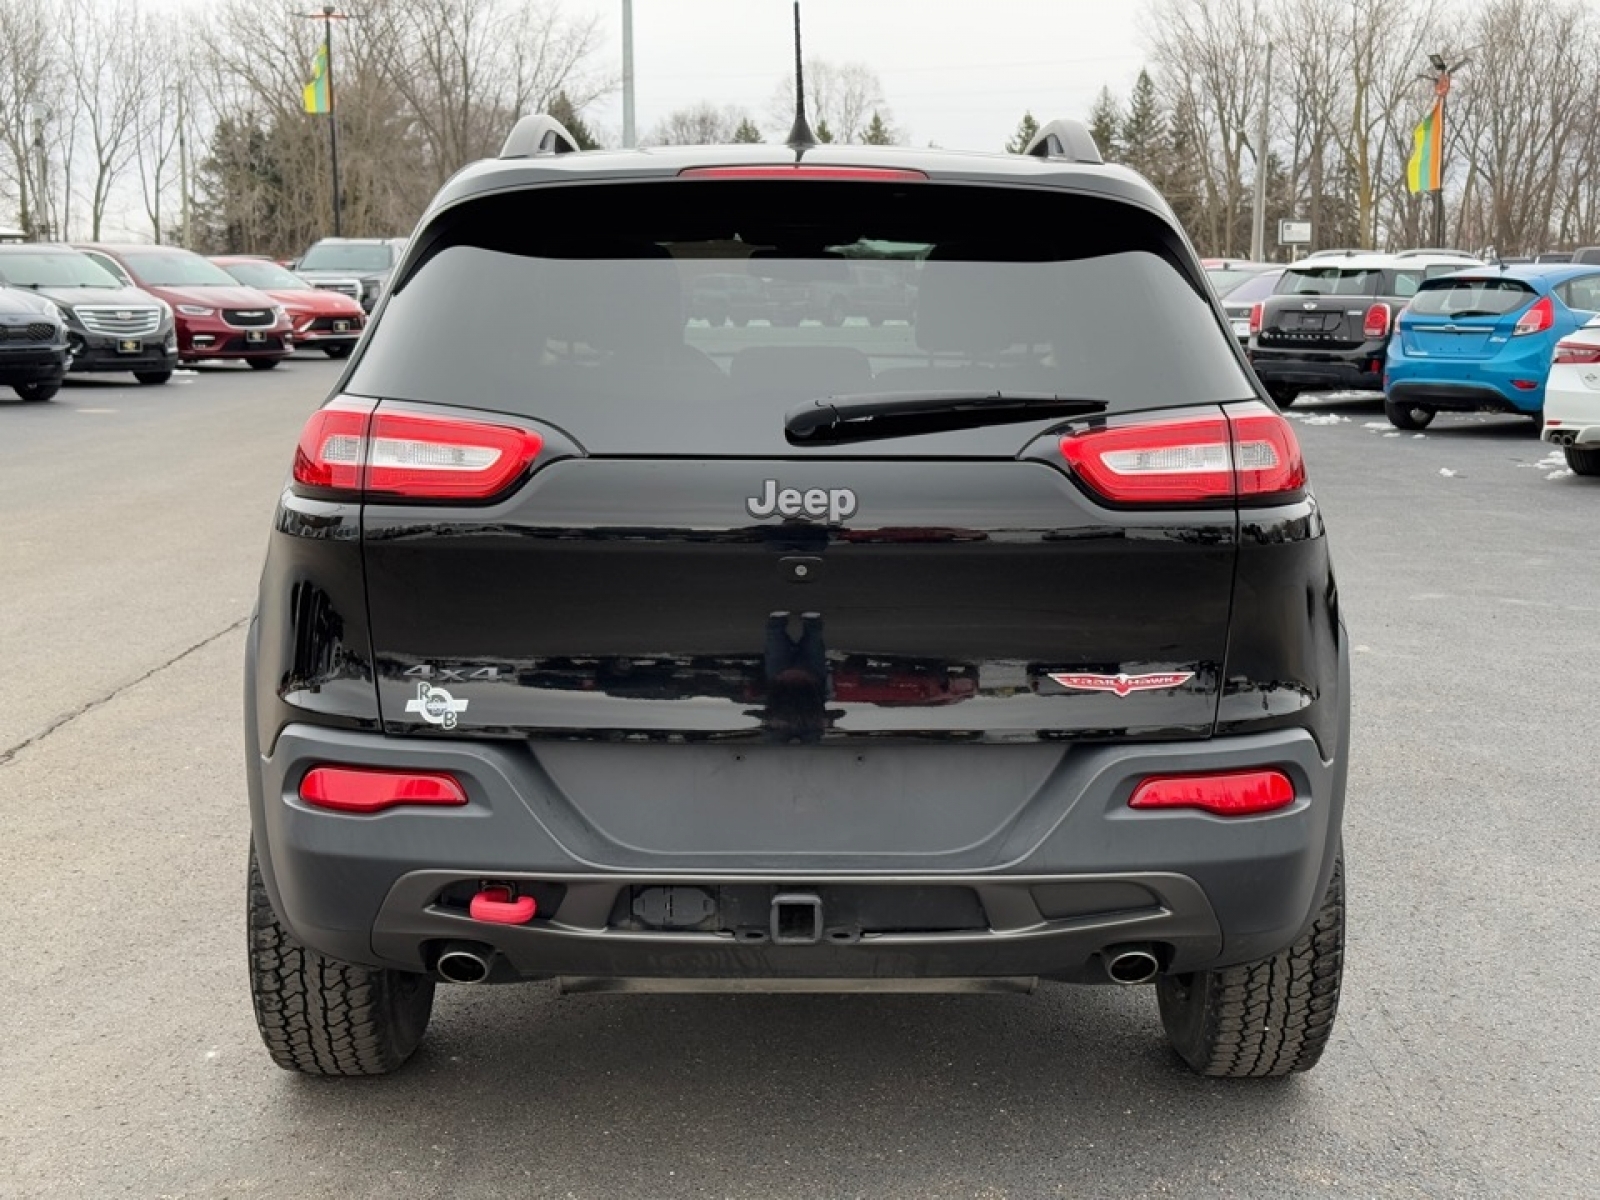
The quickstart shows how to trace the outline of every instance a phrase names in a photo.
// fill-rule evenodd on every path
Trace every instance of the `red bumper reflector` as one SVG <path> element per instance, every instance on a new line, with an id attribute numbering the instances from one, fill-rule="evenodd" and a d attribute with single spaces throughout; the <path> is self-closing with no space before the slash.
<path id="1" fill-rule="evenodd" d="M 1291 780 L 1279 770 L 1265 770 L 1229 773 L 1156 777 L 1145 779 L 1137 786 L 1128 804 L 1135 809 L 1196 808 L 1220 816 L 1254 815 L 1285 808 L 1295 801 L 1295 789 Z"/>
<path id="2" fill-rule="evenodd" d="M 459 806 L 467 804 L 467 797 L 460 783 L 450 775 L 417 773 L 361 768 L 323 766 L 310 770 L 300 783 L 299 798 L 308 805 L 329 810 L 363 814 L 379 812 L 393 807 L 416 805 L 439 806 Z"/>
<path id="3" fill-rule="evenodd" d="M 1529 391 L 1534 390 L 1539 386 L 1538 381 L 1534 380 L 1520 379 L 1512 379 L 1512 385 L 1519 390 Z"/>
<path id="4" fill-rule="evenodd" d="M 472 919 L 485 922 L 512 925 L 524 924 L 536 915 L 537 905 L 533 896 L 522 896 L 512 901 L 510 889 L 505 887 L 488 887 L 475 894 L 470 902 L 469 913 Z"/>

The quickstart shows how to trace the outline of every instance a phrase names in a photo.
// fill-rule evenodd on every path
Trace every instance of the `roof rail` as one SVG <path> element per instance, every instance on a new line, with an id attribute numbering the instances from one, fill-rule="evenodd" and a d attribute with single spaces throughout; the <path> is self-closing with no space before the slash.
<path id="1" fill-rule="evenodd" d="M 533 157 L 538 155 L 577 152 L 579 147 L 574 137 L 558 120 L 547 114 L 540 113 L 526 116 L 518 120 L 503 145 L 499 157 L 503 159 Z"/>
<path id="2" fill-rule="evenodd" d="M 1055 119 L 1040 128 L 1026 147 L 1025 154 L 1046 159 L 1065 159 L 1073 162 L 1098 164 L 1103 162 L 1099 148 L 1085 125 L 1079 121 L 1067 119 Z"/>
<path id="3" fill-rule="evenodd" d="M 1399 258 L 1407 258 L 1439 255 L 1444 256 L 1454 256 L 1468 258 L 1476 258 L 1477 256 L 1462 250 L 1451 248 L 1421 247 L 1407 249 L 1396 252 L 1395 256 Z"/>

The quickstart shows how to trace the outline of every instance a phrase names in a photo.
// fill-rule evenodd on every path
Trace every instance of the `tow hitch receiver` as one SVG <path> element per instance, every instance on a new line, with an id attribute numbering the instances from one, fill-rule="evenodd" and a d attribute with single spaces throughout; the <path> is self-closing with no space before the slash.
<path id="1" fill-rule="evenodd" d="M 814 945 L 821 940 L 823 933 L 822 900 L 816 893 L 778 893 L 771 902 L 770 932 L 773 943 L 779 945 Z"/>

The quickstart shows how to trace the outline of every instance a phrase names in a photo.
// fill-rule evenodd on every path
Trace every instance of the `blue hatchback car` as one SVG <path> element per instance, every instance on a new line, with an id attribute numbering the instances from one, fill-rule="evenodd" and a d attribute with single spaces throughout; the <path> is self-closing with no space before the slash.
<path id="1" fill-rule="evenodd" d="M 1600 314 L 1600 265 L 1529 264 L 1464 270 L 1425 281 L 1398 318 L 1396 333 L 1389 344 L 1384 382 L 1386 416 L 1399 429 L 1420 430 L 1429 424 L 1437 411 L 1499 411 L 1541 418 L 1546 381 L 1555 345 L 1564 336 Z"/>

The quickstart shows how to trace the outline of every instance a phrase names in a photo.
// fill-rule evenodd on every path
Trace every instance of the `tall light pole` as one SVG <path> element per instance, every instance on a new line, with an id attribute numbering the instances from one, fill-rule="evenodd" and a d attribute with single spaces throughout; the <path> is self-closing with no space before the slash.
<path id="1" fill-rule="evenodd" d="M 635 96 L 632 0 L 622 0 L 623 78 L 623 143 L 625 148 L 633 148 L 636 144 L 635 115 Z"/>
<path id="2" fill-rule="evenodd" d="M 32 102 L 28 107 L 32 125 L 32 143 L 36 158 L 37 180 L 35 190 L 35 240 L 49 241 L 52 233 L 47 206 L 48 192 L 48 160 L 45 139 L 45 124 L 50 114 L 49 107 L 41 102 Z"/>
<path id="3" fill-rule="evenodd" d="M 1267 146 L 1269 131 L 1269 111 L 1271 92 L 1272 44 L 1269 40 L 1266 47 L 1265 82 L 1261 104 L 1256 146 L 1256 174 L 1253 202 L 1251 256 L 1253 261 L 1265 261 L 1265 251 L 1267 174 L 1268 164 Z"/>
<path id="4" fill-rule="evenodd" d="M 323 78 L 326 89 L 326 113 L 329 118 L 329 132 L 332 190 L 333 224 L 333 236 L 342 236 L 342 207 L 338 147 L 337 112 L 335 100 L 333 51 L 331 33 L 333 21 L 348 19 L 347 15 L 338 12 L 335 6 L 328 4 L 322 7 L 320 13 L 300 14 L 308 19 L 321 20 L 324 25 L 323 56 Z"/>
<path id="5" fill-rule="evenodd" d="M 1433 244 L 1437 247 L 1445 246 L 1445 211 L 1443 189 L 1444 176 L 1445 128 L 1444 120 L 1446 101 L 1451 85 L 1453 73 L 1469 62 L 1468 57 L 1463 57 L 1451 66 L 1444 55 L 1433 53 L 1428 57 L 1435 74 L 1422 77 L 1432 81 L 1436 98 L 1437 138 L 1437 150 L 1439 157 L 1439 187 L 1433 192 L 1434 222 Z"/>

